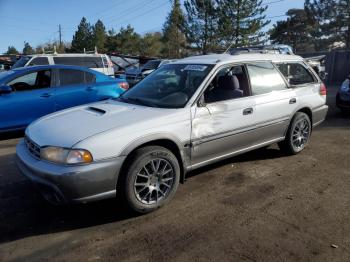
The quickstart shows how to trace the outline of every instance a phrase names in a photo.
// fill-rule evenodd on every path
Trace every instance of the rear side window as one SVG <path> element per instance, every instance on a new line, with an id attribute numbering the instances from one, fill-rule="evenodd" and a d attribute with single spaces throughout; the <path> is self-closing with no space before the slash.
<path id="1" fill-rule="evenodd" d="M 316 80 L 308 69 L 303 66 L 302 64 L 298 63 L 280 63 L 282 64 L 277 64 L 277 66 L 280 71 L 284 76 L 286 78 L 290 85 L 298 85 L 317 82 L 316 81 Z"/>
<path id="2" fill-rule="evenodd" d="M 78 70 L 68 69 L 60 69 L 59 74 L 60 86 L 73 85 L 75 85 L 87 83 L 94 83 L 95 81 L 95 75 L 90 73 Z"/>
<path id="3" fill-rule="evenodd" d="M 272 64 L 268 62 L 259 62 L 255 63 L 251 63 L 247 65 L 247 67 L 250 79 L 251 89 L 253 95 L 258 95 L 268 93 L 273 91 L 277 91 L 286 89 L 287 87 L 282 77 Z"/>
<path id="4" fill-rule="evenodd" d="M 85 67 L 90 68 L 104 68 L 103 61 L 102 63 L 102 58 L 99 56 L 95 56 L 97 57 L 54 57 L 53 59 L 55 64 L 72 65 Z"/>
<path id="5" fill-rule="evenodd" d="M 48 59 L 47 57 L 37 57 L 35 58 L 31 61 L 29 65 L 31 66 L 40 65 L 47 65 L 49 64 Z"/>

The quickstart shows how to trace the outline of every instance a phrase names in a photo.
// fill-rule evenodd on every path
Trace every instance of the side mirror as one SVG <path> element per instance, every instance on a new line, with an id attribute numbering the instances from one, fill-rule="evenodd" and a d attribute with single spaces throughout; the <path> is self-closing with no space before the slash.
<path id="1" fill-rule="evenodd" d="M 12 92 L 12 88 L 11 87 L 7 85 L 2 85 L 4 86 L 0 86 L 0 95 L 4 94 L 8 94 Z"/>

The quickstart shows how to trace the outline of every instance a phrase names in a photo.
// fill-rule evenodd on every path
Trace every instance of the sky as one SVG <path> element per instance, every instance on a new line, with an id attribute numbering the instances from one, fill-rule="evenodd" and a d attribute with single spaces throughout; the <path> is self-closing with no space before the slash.
<path id="1" fill-rule="evenodd" d="M 170 0 L 59 0 L 0 0 L 0 54 L 6 52 L 7 48 L 11 45 L 15 46 L 17 50 L 21 51 L 24 45 L 24 41 L 29 42 L 31 46 L 35 47 L 40 44 L 54 41 L 59 39 L 58 29 L 59 23 L 62 28 L 62 35 L 63 41 L 71 41 L 78 24 L 84 15 L 92 25 L 100 18 L 108 29 L 114 29 L 118 31 L 121 27 L 125 27 L 129 24 L 134 27 L 137 33 L 142 34 L 161 30 L 164 21 L 171 8 Z M 295 8 L 302 8 L 305 0 L 262 0 L 266 4 L 270 3 L 266 13 L 267 17 L 272 17 L 269 28 L 278 20 L 282 20 L 286 17 L 280 16 L 285 14 L 288 9 Z"/>

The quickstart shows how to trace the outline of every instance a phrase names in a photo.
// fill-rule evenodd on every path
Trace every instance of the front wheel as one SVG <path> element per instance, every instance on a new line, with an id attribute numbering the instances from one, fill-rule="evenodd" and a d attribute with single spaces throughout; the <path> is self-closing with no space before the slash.
<path id="1" fill-rule="evenodd" d="M 157 146 L 149 146 L 137 150 L 130 161 L 130 165 L 126 172 L 122 187 L 122 191 L 127 204 L 134 211 L 141 213 L 148 213 L 168 203 L 174 196 L 179 185 L 180 171 L 178 160 L 172 152 L 165 148 Z"/>
<path id="2" fill-rule="evenodd" d="M 289 127 L 284 141 L 283 141 L 278 144 L 281 150 L 289 154 L 296 154 L 300 152 L 304 149 L 308 142 L 310 137 L 312 128 L 310 119 L 308 115 L 302 112 L 297 112 L 293 118 Z"/>

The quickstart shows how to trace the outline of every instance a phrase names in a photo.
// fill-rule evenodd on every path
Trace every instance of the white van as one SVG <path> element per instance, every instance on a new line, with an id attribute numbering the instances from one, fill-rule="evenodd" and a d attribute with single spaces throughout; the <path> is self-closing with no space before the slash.
<path id="1" fill-rule="evenodd" d="M 59 64 L 80 66 L 89 68 L 105 74 L 114 77 L 114 71 L 113 64 L 110 59 L 106 54 L 37 54 L 33 55 L 29 55 L 21 57 L 12 67 L 14 70 L 14 68 L 30 66 L 39 65 L 50 65 Z"/>

